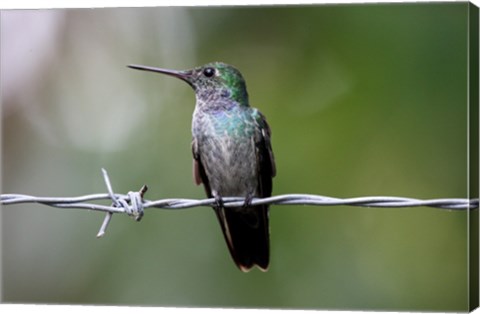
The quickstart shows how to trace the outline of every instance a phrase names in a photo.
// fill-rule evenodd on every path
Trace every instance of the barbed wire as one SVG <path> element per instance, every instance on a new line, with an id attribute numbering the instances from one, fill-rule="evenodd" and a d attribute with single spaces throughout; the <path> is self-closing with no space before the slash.
<path id="1" fill-rule="evenodd" d="M 108 193 L 91 194 L 77 197 L 40 197 L 21 194 L 0 194 L 0 204 L 5 205 L 32 203 L 36 203 L 59 208 L 71 208 L 92 210 L 105 212 L 106 216 L 96 237 L 103 237 L 114 213 L 125 213 L 140 222 L 146 208 L 153 208 L 177 210 L 203 206 L 216 206 L 218 201 L 212 198 L 200 200 L 194 199 L 163 199 L 150 201 L 143 198 L 147 190 L 146 184 L 137 192 L 129 192 L 125 194 L 114 193 L 107 171 L 101 169 Z M 460 210 L 475 209 L 479 207 L 479 199 L 450 198 L 422 200 L 411 198 L 401 197 L 379 196 L 347 198 L 343 199 L 325 196 L 308 194 L 285 194 L 264 198 L 253 198 L 250 203 L 253 206 L 265 204 L 276 205 L 300 205 L 333 206 L 344 205 L 362 207 L 390 208 L 413 207 L 425 206 L 449 210 Z M 240 197 L 222 197 L 222 206 L 227 207 L 242 207 L 245 203 L 245 199 Z M 113 203 L 109 206 L 89 202 L 100 200 L 109 200 Z"/>

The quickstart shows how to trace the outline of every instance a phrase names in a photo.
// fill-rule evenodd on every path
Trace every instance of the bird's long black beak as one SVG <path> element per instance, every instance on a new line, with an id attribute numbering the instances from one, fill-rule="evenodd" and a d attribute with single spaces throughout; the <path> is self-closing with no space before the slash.
<path id="1" fill-rule="evenodd" d="M 190 84 L 191 84 L 192 72 L 193 71 L 180 71 L 168 69 L 159 68 L 147 66 L 140 65 L 136 65 L 130 64 L 132 65 L 127 65 L 127 67 L 134 69 L 146 71 L 155 72 L 175 77 L 183 80 Z"/>

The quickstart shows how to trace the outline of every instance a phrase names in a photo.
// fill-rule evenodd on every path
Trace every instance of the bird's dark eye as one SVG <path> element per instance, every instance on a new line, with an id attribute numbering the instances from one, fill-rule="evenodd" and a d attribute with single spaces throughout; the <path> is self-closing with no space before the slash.
<path id="1" fill-rule="evenodd" d="M 208 67 L 204 69 L 203 74 L 207 77 L 212 77 L 215 73 L 215 69 L 211 67 Z"/>

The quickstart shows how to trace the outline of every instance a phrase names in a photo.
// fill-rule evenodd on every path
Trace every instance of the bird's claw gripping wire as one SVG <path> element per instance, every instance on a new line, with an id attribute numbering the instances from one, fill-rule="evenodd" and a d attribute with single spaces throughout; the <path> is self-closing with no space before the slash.
<path id="1" fill-rule="evenodd" d="M 243 209 L 250 207 L 252 205 L 252 201 L 254 197 L 254 194 L 252 193 L 250 193 L 245 197 L 244 202 L 242 206 Z"/>

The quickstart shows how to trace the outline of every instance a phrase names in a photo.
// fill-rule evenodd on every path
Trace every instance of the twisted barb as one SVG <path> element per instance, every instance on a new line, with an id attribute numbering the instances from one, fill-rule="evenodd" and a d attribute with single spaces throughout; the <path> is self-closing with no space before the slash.
<path id="1" fill-rule="evenodd" d="M 184 209 L 202 206 L 216 206 L 216 200 L 212 198 L 203 200 L 189 199 L 164 199 L 153 201 L 144 200 L 143 197 L 147 190 L 146 184 L 137 192 L 129 192 L 125 195 L 114 193 L 106 169 L 101 169 L 108 193 L 96 194 L 74 197 L 40 197 L 18 194 L 0 194 L 0 204 L 5 205 L 25 203 L 38 203 L 54 207 L 87 209 L 105 212 L 107 213 L 96 237 L 103 237 L 114 213 L 126 213 L 139 222 L 143 216 L 145 208 L 176 209 Z M 317 195 L 305 194 L 286 194 L 264 198 L 252 198 L 251 205 L 271 204 L 278 205 L 300 205 L 333 206 L 343 205 L 363 207 L 395 208 L 424 206 L 452 210 L 459 210 L 476 209 L 479 205 L 479 199 L 460 199 L 456 198 L 423 200 L 401 197 L 386 197 L 382 196 L 347 198 L 343 199 Z M 238 197 L 222 197 L 224 207 L 236 207 L 243 206 L 245 199 Z M 109 206 L 87 202 L 106 199 L 113 202 Z"/>

